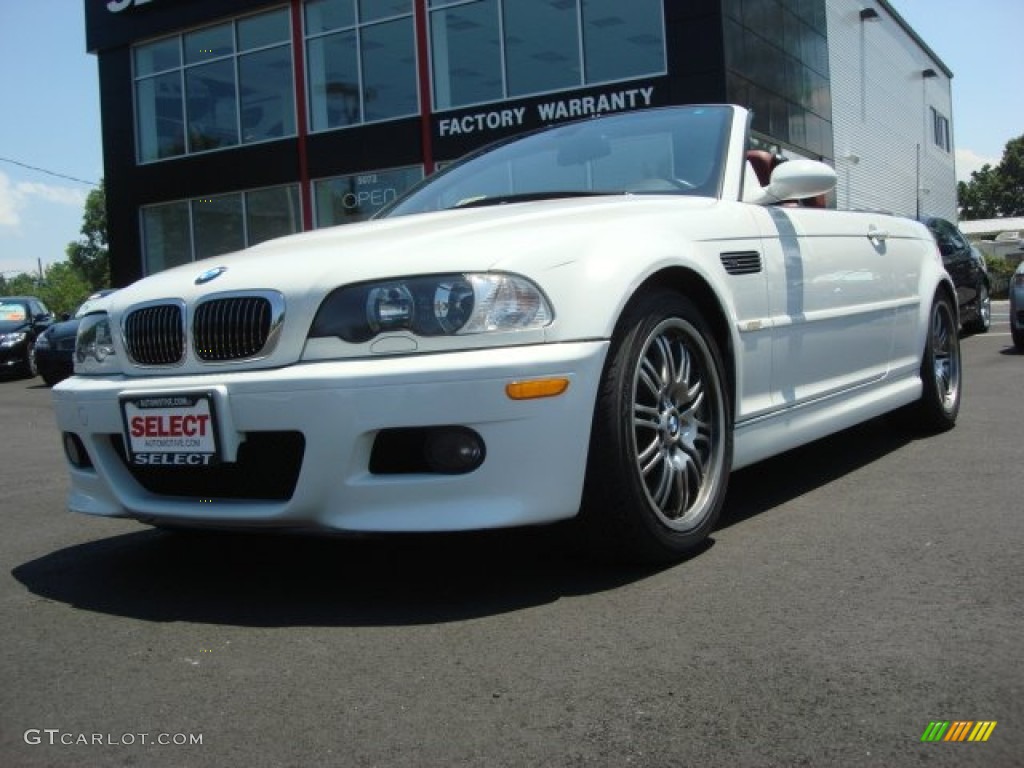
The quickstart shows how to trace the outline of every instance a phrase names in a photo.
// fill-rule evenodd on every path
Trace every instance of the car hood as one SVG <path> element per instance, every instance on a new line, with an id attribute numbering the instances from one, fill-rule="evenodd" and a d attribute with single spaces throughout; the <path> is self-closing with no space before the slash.
<path id="1" fill-rule="evenodd" d="M 26 330 L 29 326 L 27 322 L 23 321 L 14 321 L 0 320 L 0 333 L 9 333 Z"/>
<path id="2" fill-rule="evenodd" d="M 80 319 L 73 319 L 52 324 L 46 332 L 47 336 L 53 339 L 57 339 L 75 336 L 77 332 L 80 323 Z"/>
<path id="3" fill-rule="evenodd" d="M 427 274 L 497 271 L 513 272 L 534 280 L 546 292 L 552 284 L 578 286 L 563 276 L 592 257 L 612 251 L 618 261 L 643 238 L 652 239 L 668 220 L 680 236 L 696 239 L 721 235 L 708 211 L 723 204 L 713 199 L 666 195 L 637 195 L 563 199 L 420 214 L 346 225 L 280 238 L 243 251 L 181 266 L 149 277 L 110 296 L 107 304 L 115 325 L 123 328 L 124 314 L 143 303 L 180 300 L 191 306 L 200 299 L 235 292 L 276 291 L 284 296 L 285 316 L 274 352 L 265 357 L 231 364 L 234 369 L 283 366 L 294 362 L 302 355 L 311 323 L 324 297 L 334 289 L 348 284 Z M 179 369 L 182 373 L 203 370 L 202 364 L 190 359 Z M 125 372 L 135 375 L 154 374 L 126 362 Z M 562 281 L 544 279 L 547 273 L 558 270 Z M 562 297 L 551 295 L 556 307 Z M 354 348 L 343 354 L 359 355 Z M 210 279 L 216 267 L 223 270 Z"/>
<path id="4" fill-rule="evenodd" d="M 663 215 L 667 206 L 676 217 L 688 211 L 699 213 L 717 204 L 713 199 L 641 195 L 542 201 L 413 215 L 338 226 L 276 239 L 237 253 L 214 257 L 161 272 L 118 292 L 110 301 L 113 309 L 162 298 L 177 298 L 189 301 L 208 295 L 239 290 L 274 289 L 294 298 L 297 294 L 314 293 L 319 296 L 339 285 L 418 274 L 489 270 L 508 271 L 543 269 L 545 262 L 560 263 L 580 251 L 581 239 L 595 239 L 610 220 L 620 228 L 632 219 Z M 224 273 L 204 284 L 197 284 L 197 277 L 215 267 L 225 267 Z M 572 254 L 562 247 L 572 242 Z"/>

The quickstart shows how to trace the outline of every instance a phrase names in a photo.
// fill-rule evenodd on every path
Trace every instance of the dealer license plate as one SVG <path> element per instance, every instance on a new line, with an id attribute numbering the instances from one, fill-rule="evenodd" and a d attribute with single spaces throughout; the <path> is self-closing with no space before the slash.
<path id="1" fill-rule="evenodd" d="M 121 398 L 121 405 L 125 428 L 125 439 L 130 463 L 138 466 L 197 467 L 213 465 L 220 461 L 213 399 L 211 393 L 190 393 L 186 394 L 153 395 Z"/>

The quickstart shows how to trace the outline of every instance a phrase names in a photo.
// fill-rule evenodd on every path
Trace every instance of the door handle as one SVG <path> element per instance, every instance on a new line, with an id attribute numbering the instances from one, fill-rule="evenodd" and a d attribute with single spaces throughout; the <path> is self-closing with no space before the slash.
<path id="1" fill-rule="evenodd" d="M 869 240 L 876 241 L 885 241 L 891 234 L 886 230 L 878 229 L 873 226 L 869 227 L 867 236 Z"/>

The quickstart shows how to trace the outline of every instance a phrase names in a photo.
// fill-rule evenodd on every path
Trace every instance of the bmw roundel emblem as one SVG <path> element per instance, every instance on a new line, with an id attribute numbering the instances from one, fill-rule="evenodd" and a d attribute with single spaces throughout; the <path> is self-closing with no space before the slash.
<path id="1" fill-rule="evenodd" d="M 222 266 L 218 266 L 205 271 L 198 275 L 194 281 L 196 285 L 202 285 L 212 281 L 228 270 L 227 267 Z"/>

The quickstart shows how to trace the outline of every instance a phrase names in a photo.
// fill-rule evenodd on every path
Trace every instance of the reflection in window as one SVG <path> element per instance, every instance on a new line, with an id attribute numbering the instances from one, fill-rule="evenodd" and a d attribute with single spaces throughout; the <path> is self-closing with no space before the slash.
<path id="1" fill-rule="evenodd" d="M 418 112 L 414 31 L 411 0 L 360 0 L 314 0 L 306 3 L 307 59 L 311 124 L 313 130 L 324 130 L 412 115 Z"/>
<path id="2" fill-rule="evenodd" d="M 144 268 L 147 275 L 198 259 L 206 258 L 237 250 L 274 238 L 301 231 L 301 209 L 298 185 L 288 185 L 144 207 L 141 212 Z"/>
<path id="3" fill-rule="evenodd" d="M 242 142 L 252 142 L 294 135 L 296 131 L 292 68 L 289 48 L 277 47 L 243 55 L 238 61 Z"/>
<path id="4" fill-rule="evenodd" d="M 142 208 L 143 249 L 146 273 L 150 274 L 189 262 L 193 260 L 191 239 L 189 207 L 187 202 L 177 202 Z"/>
<path id="5" fill-rule="evenodd" d="M 196 259 L 201 259 L 242 249 L 245 245 L 245 239 L 242 210 L 242 198 L 240 194 L 231 194 L 213 197 L 196 199 L 191 202 Z"/>
<path id="6" fill-rule="evenodd" d="M 435 108 L 444 109 L 509 97 L 665 73 L 665 58 L 663 9 L 662 0 L 634 0 L 627 5 L 618 0 L 472 0 L 456 3 L 445 0 L 430 0 L 430 20 Z"/>
<path id="7" fill-rule="evenodd" d="M 188 148 L 190 152 L 198 152 L 238 144 L 237 91 L 235 80 L 234 60 L 228 59 L 186 69 L 186 84 L 188 124 Z"/>
<path id="8" fill-rule="evenodd" d="M 183 154 L 185 150 L 184 126 L 182 113 L 183 95 L 180 73 L 176 72 L 137 81 L 136 92 L 139 150 L 139 159 L 144 162 Z"/>
<path id="9" fill-rule="evenodd" d="M 586 83 L 594 83 L 636 77 L 664 71 L 664 39 L 661 0 L 632 0 L 627 6 L 619 0 L 582 0 L 584 54 L 586 63 Z"/>
<path id="10" fill-rule="evenodd" d="M 499 39 L 498 0 L 479 0 L 473 3 L 433 12 L 431 16 L 431 31 L 435 97 L 436 107 L 441 109 L 467 104 L 501 99 L 503 95 L 503 87 Z"/>
<path id="11" fill-rule="evenodd" d="M 301 231 L 301 209 L 298 186 L 293 185 L 252 191 L 245 193 L 247 233 L 247 244 L 251 246 L 264 241 Z"/>
<path id="12" fill-rule="evenodd" d="M 286 7 L 138 46 L 133 50 L 139 162 L 146 162 L 196 152 L 293 135 L 296 131 L 289 13 Z"/>
<path id="13" fill-rule="evenodd" d="M 833 153 L 830 122 L 832 111 L 826 30 L 823 21 L 825 0 L 811 0 L 798 3 L 781 0 L 730 0 L 725 3 L 724 37 L 727 72 L 727 101 L 752 108 L 754 130 L 799 148 L 813 156 L 831 157 Z"/>
<path id="14" fill-rule="evenodd" d="M 422 170 L 419 166 L 372 173 L 338 177 L 317 181 L 314 186 L 318 227 L 323 227 L 363 221 L 394 200 L 422 178 Z"/>
<path id="15" fill-rule="evenodd" d="M 308 46 L 308 60 L 313 131 L 341 127 L 360 123 L 361 117 L 356 37 L 354 32 L 344 32 L 311 40 Z"/>
<path id="16" fill-rule="evenodd" d="M 364 120 L 368 122 L 403 115 L 415 114 L 418 109 L 416 86 L 416 64 L 413 58 L 413 52 L 403 44 L 414 38 L 413 19 L 409 17 L 367 27 L 362 31 L 362 68 L 364 84 Z"/>
<path id="17" fill-rule="evenodd" d="M 551 3 L 546 0 L 520 0 L 510 3 L 506 1 L 504 9 L 505 54 L 509 97 L 573 87 L 581 83 L 580 66 L 580 44 L 578 30 L 578 15 L 574 3 Z"/>

